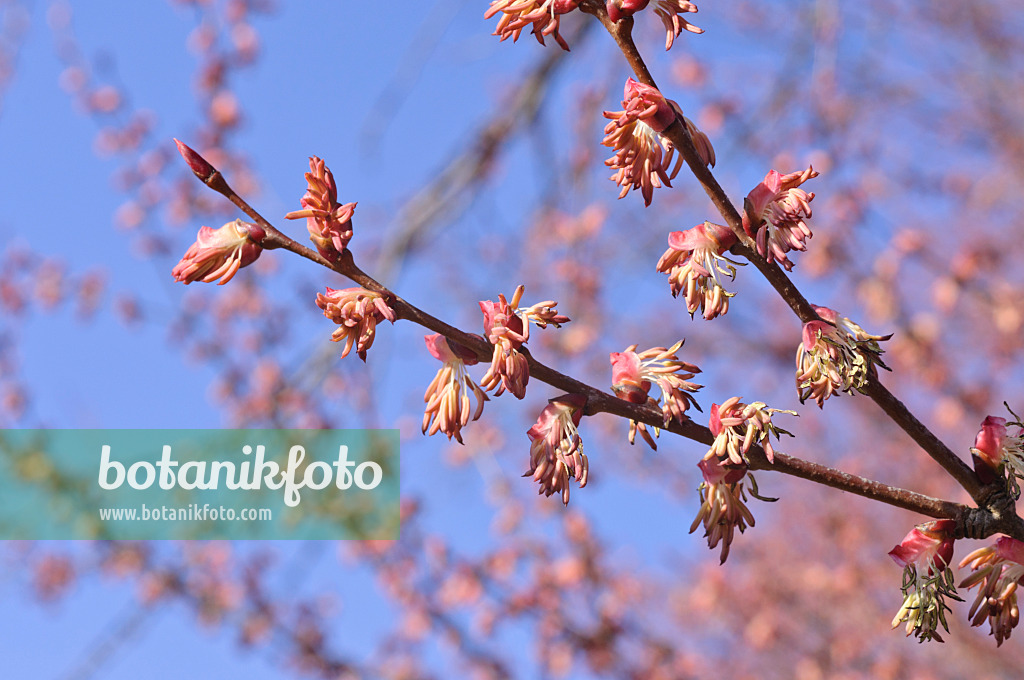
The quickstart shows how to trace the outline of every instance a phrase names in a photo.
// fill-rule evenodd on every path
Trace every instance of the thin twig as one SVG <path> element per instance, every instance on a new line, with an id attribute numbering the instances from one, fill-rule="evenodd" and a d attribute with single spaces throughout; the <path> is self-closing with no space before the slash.
<path id="1" fill-rule="evenodd" d="M 397 316 L 438 333 L 472 350 L 482 362 L 490 361 L 494 347 L 480 335 L 467 333 L 442 321 L 395 294 L 358 267 L 350 251 L 345 250 L 336 261 L 330 261 L 315 251 L 295 241 L 277 229 L 231 189 L 220 173 L 210 168 L 211 172 L 196 173 L 203 182 L 229 199 L 267 232 L 261 244 L 268 249 L 285 249 L 342 275 L 363 287 L 384 294 Z M 774 470 L 932 517 L 957 519 L 962 525 L 971 508 L 872 480 L 782 453 L 775 453 L 774 462 L 769 462 L 763 450 L 755 445 L 746 453 L 751 470 Z M 646 405 L 633 404 L 566 375 L 536 360 L 526 348 L 521 348 L 529 363 L 531 377 L 569 393 L 587 396 L 586 415 L 606 413 L 660 428 L 705 445 L 710 445 L 715 437 L 708 428 L 691 421 L 664 423 L 662 410 Z M 987 531 L 998 524 L 1001 531 L 1024 540 L 1024 523 L 1013 524 L 1008 517 L 1000 523 L 980 522 L 974 517 L 976 531 Z"/>
<path id="2" fill-rule="evenodd" d="M 700 157 L 685 126 L 677 119 L 662 133 L 679 151 L 694 175 L 739 241 L 732 249 L 733 253 L 744 256 L 758 269 L 803 323 L 820 320 L 814 308 L 777 264 L 769 262 L 757 253 L 756 244 L 743 228 L 742 218 L 734 205 Z M 930 456 L 960 484 L 979 505 L 988 494 L 970 467 L 925 426 L 894 396 L 879 382 L 877 376 L 871 376 L 861 391 L 870 398 Z M 580 8 L 599 19 L 616 42 L 640 82 L 657 87 L 631 36 L 632 18 L 611 22 L 602 4 L 585 2 Z"/>

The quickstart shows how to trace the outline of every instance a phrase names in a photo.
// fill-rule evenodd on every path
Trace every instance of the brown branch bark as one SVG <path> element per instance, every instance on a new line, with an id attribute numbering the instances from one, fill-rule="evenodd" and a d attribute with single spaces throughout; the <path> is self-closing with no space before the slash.
<path id="1" fill-rule="evenodd" d="M 685 126 L 678 119 L 662 133 L 673 143 L 725 221 L 740 240 L 731 251 L 743 256 L 758 269 L 804 324 L 819 319 L 813 307 L 779 266 L 766 260 L 757 253 L 755 241 L 743 230 L 741 215 L 709 169 L 703 163 Z M 967 491 L 979 506 L 988 493 L 971 468 L 925 426 L 894 396 L 881 384 L 876 376 L 871 378 L 862 392 L 870 398 L 930 456 Z M 581 10 L 594 15 L 606 28 L 622 52 L 638 80 L 653 87 L 657 85 L 631 37 L 632 17 L 613 23 L 601 3 L 586 2 L 581 4 Z"/>
<path id="2" fill-rule="evenodd" d="M 938 499 L 841 471 L 830 467 L 777 452 L 770 463 L 763 450 L 755 445 L 746 453 L 750 470 L 773 470 L 932 517 L 956 519 L 962 534 L 983 537 L 999 532 L 1024 540 L 1024 523 L 1012 513 L 1002 517 L 952 502 Z M 383 294 L 399 318 L 413 322 L 457 342 L 474 351 L 481 362 L 490 362 L 493 346 L 480 335 L 467 333 L 442 321 L 395 294 L 358 267 L 347 249 L 335 263 L 313 250 L 295 241 L 277 229 L 231 189 L 220 173 L 211 167 L 210 172 L 196 173 L 200 180 L 227 198 L 264 229 L 267 235 L 261 243 L 265 249 L 285 249 L 342 275 L 363 287 Z M 531 377 L 568 393 L 587 396 L 586 415 L 606 413 L 660 428 L 705 445 L 710 445 L 715 437 L 709 429 L 692 421 L 664 423 L 662 410 L 649 406 L 633 404 L 562 373 L 538 361 L 524 347 L 520 350 L 527 356 Z"/>

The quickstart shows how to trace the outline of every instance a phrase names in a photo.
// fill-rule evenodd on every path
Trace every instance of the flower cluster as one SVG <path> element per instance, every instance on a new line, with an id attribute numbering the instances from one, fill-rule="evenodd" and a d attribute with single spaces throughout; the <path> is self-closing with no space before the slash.
<path id="1" fill-rule="evenodd" d="M 172 274 L 175 280 L 187 284 L 196 281 L 209 282 L 218 281 L 218 285 L 226 284 L 232 279 L 239 269 L 252 263 L 259 257 L 263 250 L 261 243 L 265 237 L 265 231 L 258 225 L 237 219 L 216 229 L 206 226 L 199 227 L 196 242 L 191 245 L 183 257 L 173 269 Z"/>
<path id="2" fill-rule="evenodd" d="M 728 292 L 721 283 L 720 275 L 735 279 L 736 271 L 735 264 L 722 254 L 736 242 L 736 235 L 727 227 L 709 222 L 705 222 L 690 229 L 670 233 L 668 239 L 669 246 L 657 264 L 657 271 L 668 274 L 671 293 L 675 297 L 683 292 L 691 318 L 698 309 L 706 320 L 710 320 L 728 312 L 729 300 L 735 293 Z"/>
<path id="3" fill-rule="evenodd" d="M 680 360 L 676 355 L 684 341 L 680 340 L 670 348 L 658 347 L 637 353 L 635 344 L 630 346 L 623 352 L 610 353 L 612 369 L 612 391 L 620 398 L 631 403 L 661 405 L 665 425 L 674 419 L 681 423 L 688 419 L 686 412 L 691 405 L 701 410 L 692 394 L 703 387 L 690 381 L 700 370 L 696 365 Z M 653 449 L 657 448 L 643 424 L 631 420 L 629 440 L 632 445 L 638 430 Z M 652 385 L 657 385 L 662 395 L 657 400 L 648 395 Z M 655 428 L 655 436 L 660 432 Z"/>
<path id="4" fill-rule="evenodd" d="M 731 466 L 722 465 L 716 457 L 706 457 L 698 463 L 704 479 L 698 489 L 701 505 L 689 531 L 692 534 L 702 523 L 709 548 L 714 549 L 721 541 L 722 545 L 720 560 L 723 565 L 729 554 L 731 545 L 736 529 L 743 533 L 748 526 L 754 526 L 755 522 L 752 514 L 745 503 L 747 493 L 742 480 L 747 473 L 747 465 Z"/>
<path id="5" fill-rule="evenodd" d="M 821 409 L 824 401 L 838 391 L 849 393 L 864 386 L 869 377 L 877 373 L 877 366 L 889 370 L 880 357 L 883 352 L 878 342 L 888 340 L 892 335 L 878 336 L 869 334 L 857 324 L 844 317 L 840 317 L 836 311 L 825 307 L 814 307 L 821 320 L 806 323 L 803 328 L 803 338 L 796 355 L 796 383 L 801 403 L 812 397 Z"/>
<path id="6" fill-rule="evenodd" d="M 812 216 L 810 204 L 815 195 L 799 188 L 801 184 L 819 175 L 811 166 L 805 170 L 783 175 L 773 169 L 746 197 L 743 218 L 743 225 L 748 234 L 756 238 L 758 252 L 770 262 L 776 261 L 788 271 L 792 269 L 793 263 L 786 257 L 790 250 L 806 251 L 805 241 L 813 235 L 805 219 Z"/>
<path id="7" fill-rule="evenodd" d="M 560 16 L 576 9 L 578 5 L 578 0 L 492 0 L 491 4 L 483 17 L 488 20 L 501 11 L 502 15 L 493 35 L 500 36 L 501 42 L 512 36 L 513 42 L 517 41 L 523 29 L 532 25 L 532 33 L 543 46 L 545 36 L 553 36 L 556 41 L 566 52 L 570 48 L 558 32 L 560 20 Z"/>
<path id="8" fill-rule="evenodd" d="M 614 22 L 618 22 L 621 18 L 629 16 L 651 5 L 664 24 L 667 32 L 666 43 L 666 50 L 670 50 L 675 40 L 684 30 L 694 33 L 701 34 L 703 30 L 691 24 L 680 15 L 688 13 L 694 13 L 698 11 L 697 6 L 686 0 L 607 0 L 606 8 L 610 19 Z"/>
<path id="9" fill-rule="evenodd" d="M 727 460 L 735 465 L 746 464 L 745 454 L 755 442 L 761 445 L 769 462 L 774 462 L 774 451 L 768 435 L 774 435 L 778 441 L 781 434 L 794 435 L 774 425 L 771 417 L 776 413 L 798 414 L 794 411 L 768 408 L 764 402 L 757 402 L 746 404 L 740 402 L 740 397 L 732 397 L 720 405 L 712 404 L 709 426 L 715 439 L 706 457 Z"/>
<path id="10" fill-rule="evenodd" d="M 960 587 L 972 588 L 981 585 L 969 612 L 971 626 L 979 626 L 987 618 L 990 625 L 990 634 L 995 636 L 998 647 L 1008 638 L 1019 621 L 1019 609 L 1016 591 L 1024 581 L 1024 542 L 1006 536 L 998 538 L 995 545 L 979 549 L 966 556 L 960 563 L 961 568 L 970 565 L 973 573 L 961 582 Z"/>
<path id="11" fill-rule="evenodd" d="M 286 213 L 285 219 L 306 219 L 310 237 L 320 254 L 329 260 L 335 261 L 346 248 L 353 235 L 351 220 L 357 203 L 339 204 L 337 200 L 337 189 L 333 175 L 322 159 L 314 156 L 309 159 L 310 172 L 305 173 L 308 189 L 301 200 L 302 210 Z"/>
<path id="12" fill-rule="evenodd" d="M 1011 435 L 1005 418 L 990 416 L 985 418 L 971 450 L 975 469 L 984 484 L 990 483 L 996 479 L 1004 478 L 1008 489 L 1013 495 L 1015 499 L 1020 497 L 1020 488 L 1018 479 L 1024 479 L 1024 425 L 1014 413 L 1016 420 L 1010 423 L 1016 427 L 1016 432 Z"/>
<path id="13" fill-rule="evenodd" d="M 948 632 L 946 613 L 951 610 L 945 602 L 946 597 L 961 601 L 955 590 L 952 571 L 949 567 L 953 553 L 953 533 L 955 529 L 955 521 L 948 519 L 940 519 L 918 525 L 906 535 L 902 541 L 889 554 L 896 563 L 904 568 L 902 590 L 904 597 L 903 604 L 891 623 L 893 628 L 906 621 L 906 636 L 914 635 L 921 641 L 933 639 L 943 642 L 937 630 L 939 624 Z"/>
<path id="14" fill-rule="evenodd" d="M 326 294 L 317 293 L 316 303 L 323 311 L 324 316 L 340 325 L 332 334 L 332 342 L 346 342 L 340 358 L 346 357 L 354 346 L 358 355 L 365 362 L 367 350 L 372 346 L 375 336 L 376 325 L 385 319 L 393 323 L 396 319 L 394 310 L 390 307 L 382 294 L 359 287 L 337 290 L 326 287 Z"/>
<path id="15" fill-rule="evenodd" d="M 568 504 L 570 495 L 569 478 L 574 478 L 580 488 L 586 487 L 589 470 L 587 457 L 583 452 L 583 444 L 577 428 L 587 401 L 586 397 L 578 394 L 568 394 L 550 400 L 535 423 L 527 432 L 531 441 L 530 468 L 524 476 L 532 476 L 540 485 L 539 493 L 549 496 L 559 491 L 564 504 Z"/>
<path id="16" fill-rule="evenodd" d="M 483 301 L 479 303 L 484 316 L 484 334 L 494 347 L 491 365 L 480 385 L 485 391 L 495 389 L 494 395 L 498 396 L 507 390 L 520 399 L 524 398 L 529 375 L 529 366 L 526 358 L 518 349 L 529 340 L 529 330 L 531 321 L 542 328 L 552 325 L 556 327 L 571 320 L 567 317 L 557 313 L 555 301 L 548 300 L 526 308 L 517 308 L 526 289 L 521 284 L 516 290 L 510 303 L 501 293 L 498 302 Z"/>
<path id="17" fill-rule="evenodd" d="M 683 116 L 677 104 L 667 99 L 655 88 L 628 78 L 624 88 L 623 111 L 606 111 L 602 114 L 611 121 L 605 126 L 602 144 L 615 150 L 615 154 L 604 163 L 617 171 L 611 177 L 621 188 L 619 198 L 623 197 L 632 189 L 640 189 L 646 206 L 651 204 L 654 188 L 671 185 L 670 180 L 676 176 L 683 162 L 682 156 L 676 157 L 673 143 L 660 134 L 678 118 L 682 119 L 703 162 L 713 167 L 715 160 L 714 150 L 708 138 L 688 119 Z"/>
<path id="18" fill-rule="evenodd" d="M 422 427 L 423 434 L 432 435 L 440 431 L 462 443 L 461 428 L 467 425 L 471 417 L 471 393 L 475 396 L 476 408 L 472 412 L 472 420 L 476 420 L 481 416 L 487 396 L 466 373 L 466 365 L 475 365 L 478 361 L 472 350 L 446 339 L 440 334 L 425 336 L 426 345 L 431 355 L 444 363 L 427 389 L 424 396 L 426 404 Z"/>

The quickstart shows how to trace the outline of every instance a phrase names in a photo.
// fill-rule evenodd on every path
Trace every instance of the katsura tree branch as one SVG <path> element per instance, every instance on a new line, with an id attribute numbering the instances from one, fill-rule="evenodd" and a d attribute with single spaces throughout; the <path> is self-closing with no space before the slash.
<path id="1" fill-rule="evenodd" d="M 758 269 L 803 323 L 820 320 L 818 314 L 779 265 L 768 261 L 758 253 L 756 243 L 743 227 L 742 217 L 701 157 L 688 130 L 677 117 L 661 134 L 670 141 L 681 154 L 690 169 L 738 240 L 731 250 L 734 254 L 743 256 Z M 870 375 L 861 391 L 875 402 L 898 425 L 981 505 L 988 493 L 973 470 L 926 427 L 894 396 L 880 383 L 876 375 Z M 633 17 L 626 17 L 616 22 L 611 21 L 602 2 L 582 2 L 580 9 L 595 16 L 603 24 L 617 44 L 639 81 L 652 87 L 658 87 L 631 37 Z"/>
<path id="2" fill-rule="evenodd" d="M 823 465 L 778 452 L 770 460 L 762 447 L 753 444 L 745 455 L 750 470 L 770 470 L 793 476 L 929 516 L 954 520 L 968 532 L 981 537 L 1000 532 L 1024 539 L 1024 522 L 1015 516 L 998 518 L 988 513 L 980 515 L 973 508 L 885 484 Z M 384 297 L 397 316 L 443 335 L 472 351 L 480 361 L 489 361 L 493 352 L 493 345 L 480 335 L 468 333 L 446 323 L 395 294 L 357 266 L 349 249 L 344 250 L 334 262 L 316 251 L 297 242 L 276 228 L 232 189 L 221 174 L 204 161 L 197 162 L 198 155 L 179 143 L 182 152 L 201 181 L 237 206 L 266 233 L 260 244 L 265 249 L 283 249 L 323 266 Z M 711 445 L 716 439 L 711 430 L 690 420 L 665 422 L 662 410 L 653 406 L 631 403 L 562 373 L 538 361 L 524 347 L 519 350 L 526 356 L 532 377 L 568 393 L 586 396 L 585 415 L 606 413 L 661 429 L 705 445 Z"/>

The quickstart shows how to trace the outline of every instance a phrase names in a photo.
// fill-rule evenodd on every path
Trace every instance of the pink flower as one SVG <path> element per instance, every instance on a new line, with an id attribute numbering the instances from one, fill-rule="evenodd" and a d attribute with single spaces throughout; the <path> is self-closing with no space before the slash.
<path id="1" fill-rule="evenodd" d="M 476 397 L 476 407 L 471 420 L 477 420 L 482 413 L 484 403 L 489 398 L 473 381 L 466 372 L 465 366 L 478 363 L 476 355 L 468 348 L 448 340 L 440 334 L 424 336 L 428 350 L 434 357 L 444 363 L 427 389 L 424 396 L 426 404 L 422 427 L 423 434 L 432 435 L 440 431 L 462 443 L 461 428 L 466 426 L 470 419 L 471 404 L 470 392 Z"/>
<path id="2" fill-rule="evenodd" d="M 735 263 L 722 255 L 736 242 L 736 236 L 726 227 L 709 222 L 705 222 L 688 230 L 672 232 L 668 238 L 669 247 L 661 257 L 657 265 L 657 271 L 668 274 L 671 292 L 674 298 L 684 291 L 688 311 L 691 316 L 699 309 L 706 320 L 711 320 L 728 312 L 729 300 L 734 294 L 727 291 L 721 283 L 720 275 L 735 279 L 736 272 Z"/>
<path id="3" fill-rule="evenodd" d="M 568 45 L 558 32 L 560 16 L 576 9 L 578 5 L 578 0 L 493 0 L 483 19 L 489 19 L 501 11 L 502 16 L 493 35 L 499 35 L 502 42 L 509 37 L 517 41 L 523 29 L 532 25 L 532 32 L 543 46 L 545 36 L 553 35 L 557 43 L 565 50 L 569 50 Z"/>
<path id="4" fill-rule="evenodd" d="M 904 568 L 902 591 L 904 596 L 903 604 L 891 623 L 894 629 L 902 622 L 906 622 L 906 636 L 915 635 L 921 641 L 932 639 L 943 642 L 937 630 L 940 625 L 948 632 L 948 625 L 944 614 L 951 609 L 945 602 L 946 597 L 960 600 L 955 591 L 952 571 L 949 567 L 953 553 L 955 521 L 948 519 L 940 519 L 917 525 L 889 554 L 895 562 Z"/>
<path id="5" fill-rule="evenodd" d="M 479 303 L 484 316 L 484 334 L 494 346 L 491 366 L 481 382 L 481 387 L 486 390 L 496 389 L 494 396 L 500 396 L 506 389 L 520 399 L 524 398 L 529 376 L 529 365 L 526 357 L 517 350 L 529 340 L 529 327 L 531 321 L 544 329 L 548 324 L 556 326 L 569 322 L 569 318 L 556 312 L 556 301 L 548 300 L 523 309 L 517 308 L 526 288 L 520 284 L 515 291 L 511 303 L 500 293 L 498 302 L 483 301 Z"/>
<path id="6" fill-rule="evenodd" d="M 302 210 L 286 213 L 285 219 L 297 219 L 306 218 L 310 237 L 320 253 L 329 260 L 335 261 L 346 248 L 353 235 L 352 220 L 356 203 L 339 204 L 337 200 L 337 189 L 333 175 L 322 159 L 314 156 L 310 158 L 310 172 L 304 174 L 309 187 L 301 200 Z"/>
<path id="7" fill-rule="evenodd" d="M 617 171 L 611 178 L 621 187 L 619 198 L 623 197 L 632 189 L 640 189 L 646 205 L 650 205 L 655 187 L 671 186 L 670 180 L 676 176 L 683 162 L 681 155 L 673 162 L 676 150 L 671 142 L 660 134 L 679 117 L 683 120 L 704 163 L 713 166 L 715 162 L 714 151 L 707 137 L 688 119 L 684 117 L 676 103 L 663 97 L 657 89 L 628 78 L 624 88 L 623 110 L 614 112 L 606 111 L 602 114 L 612 121 L 605 126 L 602 144 L 615 150 L 615 155 L 604 163 Z"/>
<path id="8" fill-rule="evenodd" d="M 685 0 L 653 0 L 654 11 L 661 19 L 666 29 L 666 50 L 670 50 L 675 40 L 684 30 L 692 33 L 699 34 L 705 32 L 701 28 L 693 26 L 680 15 L 688 13 L 695 13 L 699 10 L 694 4 Z"/>
<path id="9" fill-rule="evenodd" d="M 623 352 L 610 353 L 612 369 L 612 390 L 619 398 L 633 403 L 644 404 L 649 402 L 656 405 L 660 402 L 647 395 L 653 384 L 658 385 L 665 426 L 673 419 L 681 423 L 689 419 L 686 412 L 691 405 L 699 409 L 699 405 L 691 395 L 702 387 L 689 381 L 701 370 L 696 366 L 678 359 L 676 352 L 684 345 L 681 339 L 670 348 L 656 347 L 637 354 L 635 344 L 630 346 Z M 656 448 L 643 427 L 631 421 L 630 440 L 632 444 L 638 427 L 652 448 Z"/>
<path id="10" fill-rule="evenodd" d="M 172 276 L 178 281 L 187 284 L 196 281 L 209 282 L 218 281 L 218 285 L 223 285 L 230 281 L 240 268 L 247 266 L 256 260 L 263 250 L 260 244 L 265 237 L 265 231 L 257 225 L 239 220 L 228 223 L 216 230 L 206 226 L 199 228 L 196 242 L 191 245 L 180 262 L 172 269 Z"/>
<path id="11" fill-rule="evenodd" d="M 547 496 L 560 492 L 564 504 L 568 504 L 570 495 L 569 482 L 571 476 L 581 488 L 585 487 L 588 479 L 588 461 L 582 447 L 582 440 L 577 429 L 587 401 L 585 395 L 567 394 L 550 400 L 535 423 L 527 432 L 531 441 L 530 468 L 527 472 L 540 486 L 539 492 Z"/>
<path id="12" fill-rule="evenodd" d="M 606 9 L 610 20 L 614 22 L 619 22 L 622 18 L 630 16 L 648 6 L 650 0 L 607 0 Z"/>
<path id="13" fill-rule="evenodd" d="M 814 196 L 797 187 L 820 174 L 809 167 L 804 171 L 782 175 L 774 170 L 769 171 L 765 179 L 748 194 L 743 217 L 744 229 L 753 237 L 756 230 L 756 240 L 759 253 L 770 262 L 777 261 L 787 270 L 792 270 L 793 264 L 786 255 L 791 250 L 806 251 L 805 241 L 813 235 L 804 219 L 812 216 L 810 203 Z"/>
<path id="14" fill-rule="evenodd" d="M 666 51 L 671 48 L 675 39 L 684 30 L 699 34 L 704 30 L 696 27 L 689 23 L 679 15 L 698 11 L 694 4 L 685 0 L 653 0 L 654 11 L 660 17 L 666 28 L 667 33 L 666 42 Z M 606 7 L 610 19 L 615 22 L 646 8 L 652 0 L 607 0 Z"/>
<path id="15" fill-rule="evenodd" d="M 982 584 L 968 614 L 972 626 L 980 626 L 987 618 L 990 625 L 990 634 L 995 636 L 998 647 L 1009 637 L 1019 621 L 1019 608 L 1016 591 L 1024 581 L 1024 542 L 1005 536 L 997 539 L 995 545 L 979 549 L 966 556 L 960 563 L 961 568 L 969 564 L 973 572 L 959 586 L 969 588 Z"/>
<path id="16" fill-rule="evenodd" d="M 801 403 L 812 397 L 821 408 L 826 400 L 838 391 L 852 393 L 854 389 L 860 390 L 871 376 L 877 375 L 877 366 L 889 370 L 880 357 L 883 352 L 878 342 L 889 339 L 891 335 L 881 336 L 871 335 L 858 325 L 829 308 L 815 307 L 816 312 L 824 320 L 805 323 L 803 330 L 803 338 L 796 355 L 796 381 Z"/>
<path id="17" fill-rule="evenodd" d="M 1010 424 L 1016 426 L 1016 432 L 1011 435 L 1005 418 L 989 416 L 983 421 L 981 429 L 976 437 L 975 446 L 971 449 L 975 469 L 983 483 L 990 483 L 1000 477 L 1005 478 L 1007 489 L 1018 499 L 1020 494 L 1018 478 L 1024 478 L 1024 426 L 1018 418 Z"/>
<path id="18" fill-rule="evenodd" d="M 1006 418 L 987 416 L 982 423 L 981 429 L 976 436 L 975 445 L 971 450 L 976 459 L 980 458 L 990 469 L 996 470 L 1002 465 L 1004 454 L 1003 449 L 1008 430 L 1006 426 Z"/>
<path id="19" fill-rule="evenodd" d="M 745 504 L 746 494 L 742 481 L 747 471 L 746 464 L 735 467 L 721 465 L 718 460 L 713 458 L 705 458 L 698 463 L 704 480 L 698 488 L 701 501 L 701 505 L 697 515 L 691 525 L 689 533 L 693 533 L 702 523 L 709 548 L 714 549 L 721 541 L 722 547 L 720 562 L 724 563 L 729 555 L 731 543 L 736 529 L 743 533 L 748 526 L 754 526 L 755 522 L 752 514 Z"/>
<path id="20" fill-rule="evenodd" d="M 336 290 L 326 287 L 326 294 L 317 293 L 316 304 L 323 310 L 324 316 L 340 325 L 332 335 L 332 342 L 346 341 L 341 357 L 345 358 L 355 345 L 359 357 L 365 361 L 367 350 L 373 345 L 376 325 L 385 319 L 393 323 L 396 319 L 395 313 L 381 294 L 362 288 L 353 288 Z"/>
<path id="21" fill-rule="evenodd" d="M 942 573 L 951 564 L 954 545 L 953 532 L 955 528 L 955 521 L 948 519 L 941 519 L 920 524 L 910 531 L 899 544 L 889 554 L 897 564 L 904 568 L 913 565 L 919 571 L 927 575 Z"/>
<path id="22" fill-rule="evenodd" d="M 764 402 L 755 402 L 749 405 L 740 402 L 740 397 L 732 397 L 720 405 L 712 404 L 709 425 L 715 439 L 705 458 L 727 459 L 734 465 L 746 464 L 745 455 L 753 443 L 760 443 L 769 461 L 773 463 L 774 451 L 768 435 L 774 435 L 777 440 L 781 434 L 793 435 L 773 424 L 772 416 L 776 413 L 798 414 L 794 411 L 768 408 Z"/>

